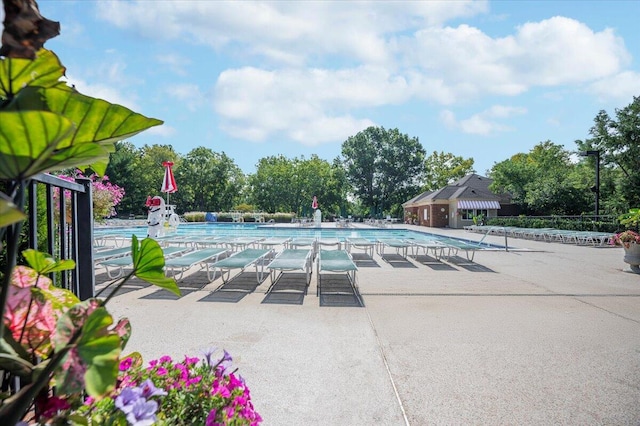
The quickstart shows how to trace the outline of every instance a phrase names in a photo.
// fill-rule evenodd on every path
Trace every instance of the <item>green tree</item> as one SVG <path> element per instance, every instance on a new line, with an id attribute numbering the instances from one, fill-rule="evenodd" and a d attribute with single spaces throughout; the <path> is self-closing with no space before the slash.
<path id="1" fill-rule="evenodd" d="M 164 145 L 154 144 L 153 146 L 145 145 L 139 150 L 139 154 L 134 164 L 135 171 L 133 178 L 135 185 L 131 190 L 133 207 L 137 214 L 146 212 L 145 201 L 148 196 L 161 196 L 166 199 L 166 195 L 161 192 L 165 169 L 162 165 L 164 161 L 169 161 L 174 162 L 173 169 L 174 173 L 181 168 L 180 158 L 171 145 Z M 178 191 L 180 191 L 181 182 L 177 181 Z M 177 207 L 182 211 L 181 205 Z M 169 195 L 172 198 L 176 195 Z"/>
<path id="2" fill-rule="evenodd" d="M 208 148 L 198 147 L 189 152 L 180 163 L 180 167 L 176 168 L 175 177 L 180 189 L 174 194 L 176 202 L 182 211 L 229 211 L 240 199 L 244 180 L 244 176 L 238 166 L 224 153 L 217 153 Z"/>
<path id="3" fill-rule="evenodd" d="M 294 201 L 297 197 L 298 177 L 294 175 L 294 170 L 292 161 L 282 155 L 262 158 L 258 161 L 256 173 L 249 176 L 248 180 L 250 189 L 250 199 L 258 208 L 267 212 L 287 212 L 296 211 L 296 205 Z"/>
<path id="4" fill-rule="evenodd" d="M 502 162 L 494 164 L 489 175 L 494 180 L 490 188 L 497 193 L 507 192 L 511 194 L 515 203 L 521 206 L 525 213 L 542 215 L 557 214 L 579 214 L 590 211 L 590 195 L 588 191 L 580 182 L 581 176 L 580 171 L 570 159 L 571 153 L 559 145 L 548 141 L 537 144 L 529 153 L 519 153 Z"/>
<path id="5" fill-rule="evenodd" d="M 381 127 L 370 127 L 349 138 L 342 144 L 342 153 L 346 170 L 346 177 L 352 188 L 353 193 L 369 208 L 371 215 L 389 212 L 398 216 L 402 211 L 402 203 L 419 192 L 424 170 L 425 151 L 417 138 L 411 138 L 405 134 L 401 134 L 398 129 L 385 129 Z"/>
<path id="6" fill-rule="evenodd" d="M 312 196 L 317 196 L 320 204 L 320 209 L 326 212 L 338 212 L 345 202 L 347 190 L 346 178 L 340 161 L 336 160 L 331 164 L 315 155 L 308 159 L 303 157 L 290 159 L 281 155 L 266 157 L 259 160 L 256 173 L 248 177 L 250 197 L 250 201 L 260 209 L 269 212 L 294 212 L 298 214 L 309 215 L 311 211 Z"/>
<path id="7" fill-rule="evenodd" d="M 435 151 L 425 159 L 424 191 L 432 191 L 443 187 L 454 181 L 459 179 L 470 173 L 475 173 L 473 166 L 474 162 L 473 158 L 464 159 L 462 156 L 456 156 L 451 153 L 439 152 Z"/>
<path id="8" fill-rule="evenodd" d="M 579 150 L 599 150 L 605 179 L 608 173 L 612 174 L 613 182 L 609 182 L 615 189 L 610 193 L 607 186 L 601 188 L 601 196 L 611 208 L 621 208 L 624 212 L 630 207 L 640 206 L 640 97 L 634 97 L 633 102 L 624 108 L 615 110 L 615 119 L 602 109 L 594 119 L 594 124 L 590 131 L 591 138 L 584 141 L 576 141 Z M 591 158 L 586 160 L 591 164 L 595 161 Z"/>
<path id="9" fill-rule="evenodd" d="M 110 154 L 109 164 L 105 173 L 109 178 L 111 182 L 125 189 L 125 194 L 122 201 L 117 210 L 122 213 L 140 213 L 142 209 L 139 199 L 134 199 L 135 191 L 135 177 L 136 173 L 135 166 L 136 160 L 139 154 L 137 148 L 130 142 L 122 141 L 124 142 L 116 142 L 115 147 L 115 151 Z"/>

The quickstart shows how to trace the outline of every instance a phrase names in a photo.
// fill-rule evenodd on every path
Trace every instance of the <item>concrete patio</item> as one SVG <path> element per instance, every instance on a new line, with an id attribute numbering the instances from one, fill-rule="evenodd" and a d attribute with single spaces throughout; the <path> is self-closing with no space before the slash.
<path id="1" fill-rule="evenodd" d="M 285 276 L 281 289 L 265 297 L 269 279 L 255 287 L 255 274 L 239 277 L 223 292 L 211 292 L 221 285 L 220 277 L 208 284 L 205 272 L 193 272 L 179 286 L 185 290 L 179 299 L 135 280 L 108 304 L 115 317 L 127 316 L 131 320 L 134 332 L 126 351 L 140 351 L 147 360 L 167 354 L 179 358 L 198 355 L 202 349 L 214 346 L 228 350 L 252 392 L 253 402 L 267 425 L 383 425 L 468 424 L 501 425 L 595 424 L 640 425 L 640 275 L 633 274 L 623 262 L 622 248 L 581 246 L 509 239 L 510 251 L 477 252 L 473 264 L 460 257 L 443 263 L 432 258 L 404 259 L 359 258 L 358 286 L 365 306 L 361 308 L 352 294 L 316 296 L 315 269 L 307 296 L 300 292 L 300 276 Z M 476 240 L 483 236 L 462 231 L 437 229 L 437 233 Z M 487 237 L 488 241 L 503 245 L 503 237 Z"/>

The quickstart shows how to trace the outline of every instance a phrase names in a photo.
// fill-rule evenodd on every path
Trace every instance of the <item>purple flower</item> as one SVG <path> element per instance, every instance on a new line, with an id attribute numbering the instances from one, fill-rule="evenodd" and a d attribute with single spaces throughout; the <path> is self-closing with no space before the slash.
<path id="1" fill-rule="evenodd" d="M 158 408 L 157 402 L 152 400 L 148 401 L 143 398 L 139 398 L 132 406 L 132 410 L 128 413 L 126 418 L 130 425 L 135 426 L 150 426 L 155 422 L 156 418 L 155 414 Z"/>
<path id="2" fill-rule="evenodd" d="M 224 349 L 224 354 L 222 358 L 219 360 L 218 365 L 220 368 L 223 374 L 224 374 L 231 368 L 232 364 L 232 358 L 230 354 L 225 350 Z"/>
<path id="3" fill-rule="evenodd" d="M 123 389 L 121 393 L 116 397 L 115 402 L 115 406 L 126 414 L 130 413 L 132 411 L 134 403 L 141 398 L 142 390 L 136 387 L 131 388 L 127 388 Z"/>
<path id="4" fill-rule="evenodd" d="M 147 399 L 153 396 L 162 396 L 167 395 L 167 392 L 162 389 L 157 388 L 151 380 L 152 379 L 147 379 L 140 385 L 141 393 L 142 397 L 147 398 Z"/>
<path id="5" fill-rule="evenodd" d="M 215 347 L 210 347 L 208 348 L 201 351 L 201 352 L 205 358 L 205 360 L 208 366 L 210 366 L 212 365 L 211 360 L 213 353 L 217 351 L 217 348 Z"/>

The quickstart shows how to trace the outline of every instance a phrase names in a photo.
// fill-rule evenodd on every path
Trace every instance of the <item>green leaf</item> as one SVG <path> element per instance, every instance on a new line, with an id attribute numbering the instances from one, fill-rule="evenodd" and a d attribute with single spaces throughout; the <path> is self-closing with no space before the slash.
<path id="1" fill-rule="evenodd" d="M 23 359 L 16 355 L 12 355 L 5 353 L 0 353 L 0 369 L 11 372 L 16 375 L 21 377 L 26 378 L 30 377 L 33 371 L 34 366 L 29 362 Z"/>
<path id="2" fill-rule="evenodd" d="M 77 125 L 77 129 L 70 144 L 81 142 L 112 143 L 129 138 L 151 127 L 163 124 L 161 120 L 146 117 L 125 107 L 102 100 L 83 95 L 72 89 L 59 85 L 52 88 L 41 90 L 46 102 L 51 111 L 59 113 L 68 118 Z"/>
<path id="3" fill-rule="evenodd" d="M 87 369 L 85 373 L 85 387 L 88 394 L 95 397 L 103 395 L 113 388 L 118 374 L 119 358 L 121 351 L 121 340 L 117 334 L 107 329 L 114 322 L 111 316 L 104 307 L 100 307 L 89 316 L 83 327 L 82 336 L 78 343 L 77 348 L 79 356 L 87 365 Z"/>
<path id="4" fill-rule="evenodd" d="M 10 331 L 5 327 L 3 331 L 4 336 L 0 340 L 0 352 L 3 353 L 19 356 L 27 361 L 29 359 L 29 355 L 23 347 L 19 343 L 15 341 Z"/>
<path id="5" fill-rule="evenodd" d="M 5 227 L 17 222 L 24 220 L 26 216 L 18 207 L 13 204 L 5 194 L 0 194 L 0 228 Z"/>
<path id="6" fill-rule="evenodd" d="M 22 89 L 31 85 L 35 85 L 45 87 L 49 87 L 56 84 L 65 73 L 65 69 L 60 62 L 57 56 L 52 52 L 46 49 L 42 49 L 38 52 L 35 60 L 12 58 L 0 58 L 0 98 L 10 98 Z"/>
<path id="7" fill-rule="evenodd" d="M 118 372 L 119 358 L 123 343 L 117 330 L 109 329 L 114 320 L 104 307 L 100 306 L 100 301 L 96 299 L 89 299 L 75 305 L 64 314 L 57 323 L 57 331 L 54 341 L 56 353 L 69 349 L 65 356 L 62 366 L 56 373 L 56 383 L 61 393 L 73 393 L 85 389 L 89 395 L 96 397 L 103 396 L 114 388 Z M 78 337 L 74 344 L 70 345 L 74 336 Z"/>
<path id="8" fill-rule="evenodd" d="M 145 238 L 138 247 L 138 241 L 135 235 L 132 238 L 132 255 L 134 266 L 134 273 L 136 277 L 157 286 L 168 290 L 180 297 L 180 291 L 175 280 L 165 276 L 164 268 L 165 264 L 164 255 L 158 242 L 151 238 Z"/>
<path id="9" fill-rule="evenodd" d="M 57 272 L 67 270 L 75 269 L 75 261 L 67 259 L 56 261 L 48 254 L 32 249 L 28 249 L 21 252 L 30 267 L 40 274 L 43 275 L 53 272 Z"/>
<path id="10" fill-rule="evenodd" d="M 73 425 L 87 426 L 89 425 L 89 421 L 85 416 L 78 414 L 69 414 L 66 419 Z"/>
<path id="11" fill-rule="evenodd" d="M 8 112 L 0 111 L 0 179 L 12 179 L 25 178 L 47 170 L 41 166 L 42 161 L 52 154 L 62 140 L 69 137 L 73 131 L 73 125 L 71 121 L 57 114 L 42 111 Z"/>

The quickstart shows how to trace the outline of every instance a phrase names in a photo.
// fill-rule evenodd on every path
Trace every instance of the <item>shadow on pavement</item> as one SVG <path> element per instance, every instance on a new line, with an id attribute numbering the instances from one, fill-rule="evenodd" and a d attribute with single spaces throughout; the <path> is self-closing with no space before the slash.
<path id="1" fill-rule="evenodd" d="M 358 267 L 381 267 L 373 258 L 373 257 L 365 253 L 352 253 L 351 255 L 354 262 Z"/>
<path id="2" fill-rule="evenodd" d="M 471 272 L 488 272 L 495 273 L 495 271 L 487 267 L 468 260 L 459 256 L 452 256 L 447 259 L 447 262 L 451 263 L 455 265 Z"/>
<path id="3" fill-rule="evenodd" d="M 338 274 L 323 274 L 321 281 L 321 285 L 319 289 L 319 300 L 320 306 L 333 307 L 364 307 L 364 304 L 358 291 L 351 283 L 349 279 L 346 275 Z"/>
<path id="4" fill-rule="evenodd" d="M 306 273 L 282 273 L 272 286 L 264 298 L 261 303 L 268 304 L 283 304 L 302 305 L 308 287 L 306 279 Z"/>
<path id="5" fill-rule="evenodd" d="M 179 296 L 165 289 L 160 289 L 154 292 L 144 296 L 140 299 L 146 299 L 169 300 L 177 300 L 197 290 L 195 289 L 189 289 L 180 287 L 180 291 L 181 295 Z"/>
<path id="6" fill-rule="evenodd" d="M 407 259 L 398 254 L 384 254 L 381 258 L 391 266 L 395 268 L 416 268 L 418 267 Z"/>
<path id="7" fill-rule="evenodd" d="M 200 301 L 207 302 L 213 302 L 236 303 L 249 294 L 256 290 L 256 289 L 262 282 L 258 283 L 256 279 L 256 273 L 252 271 L 253 272 L 243 272 L 236 275 L 231 280 L 224 283 L 208 295 L 198 300 Z M 263 281 L 268 275 L 269 274 L 264 274 Z"/>
<path id="8" fill-rule="evenodd" d="M 438 271 L 458 271 L 458 269 L 435 258 L 427 255 L 417 255 L 413 257 L 415 261 L 432 269 Z"/>

